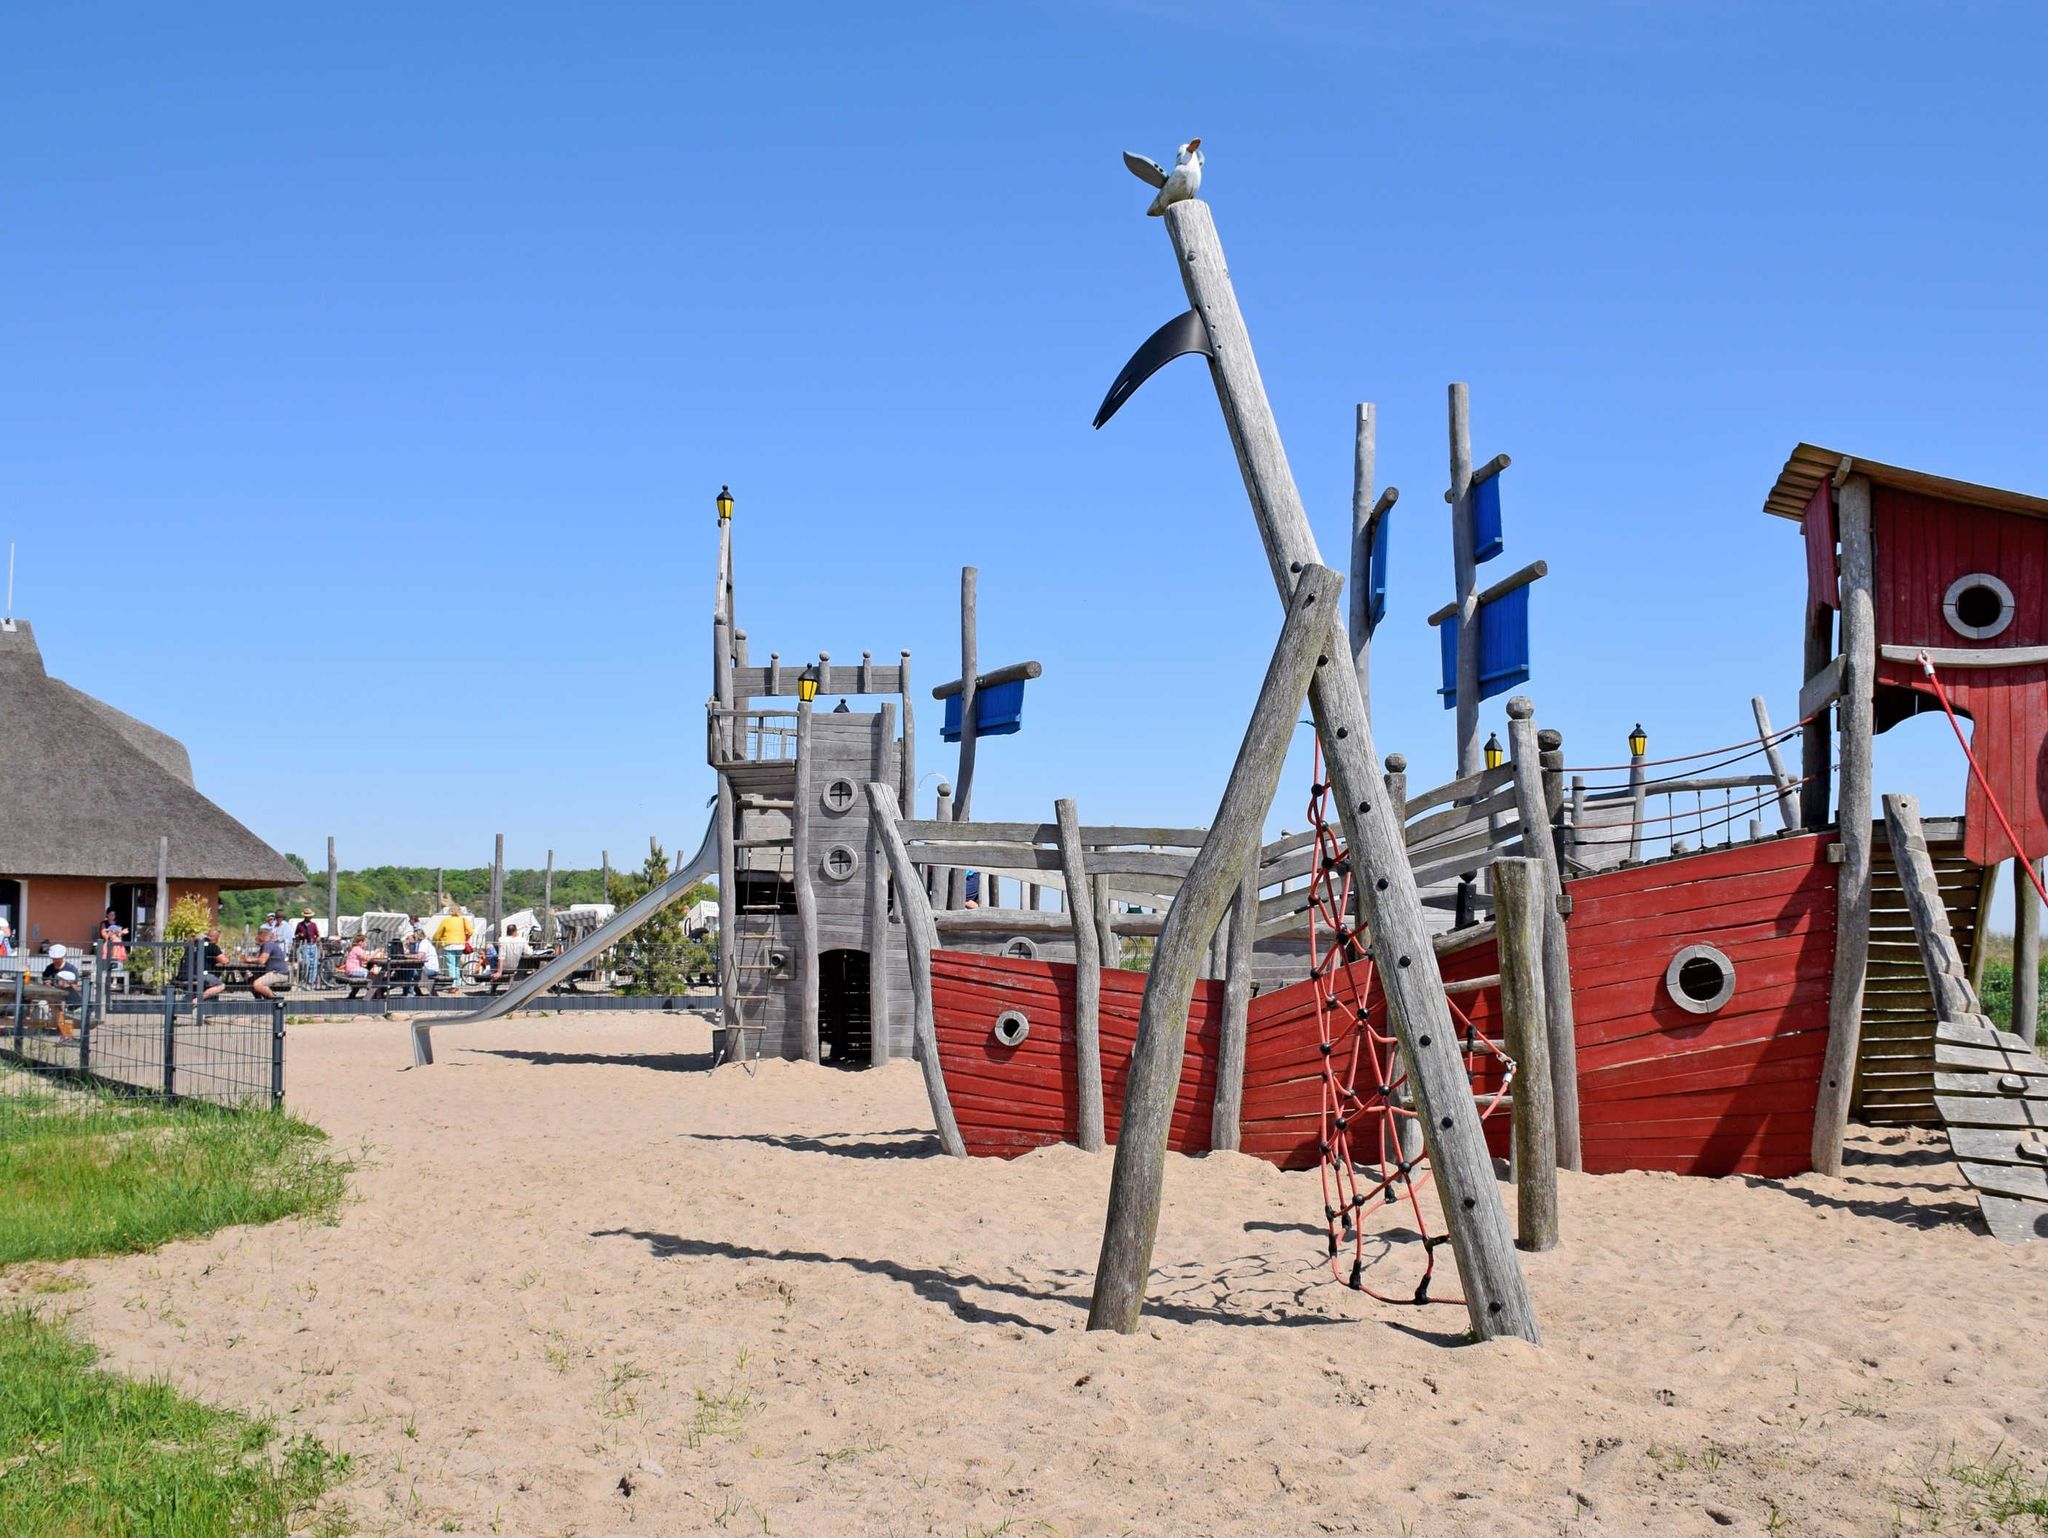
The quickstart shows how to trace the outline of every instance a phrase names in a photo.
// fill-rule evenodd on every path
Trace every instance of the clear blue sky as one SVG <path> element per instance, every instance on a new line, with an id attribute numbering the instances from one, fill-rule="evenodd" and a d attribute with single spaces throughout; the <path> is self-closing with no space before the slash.
<path id="1" fill-rule="evenodd" d="M 2041 10 L 2021 4 L 1183 4 L 84 7 L 23 2 L 1 14 L 0 291 L 0 534 L 21 546 L 15 611 L 35 621 L 53 671 L 183 737 L 204 788 L 277 845 L 315 857 L 332 831 L 347 862 L 483 862 L 499 829 L 516 863 L 582 862 L 700 833 L 716 488 L 738 495 L 739 609 L 757 655 L 913 651 L 925 685 L 955 673 L 957 568 L 980 566 L 984 662 L 1040 658 L 1023 734 L 987 747 L 975 802 L 982 815 L 1035 815 L 1070 793 L 1089 819 L 1206 820 L 1263 668 L 1278 612 L 1204 369 L 1181 362 L 1096 434 L 1091 413 L 1131 348 L 1183 304 L 1165 237 L 1117 155 L 1204 137 L 1211 199 L 1310 515 L 1333 561 L 1347 529 L 1352 403 L 1379 404 L 1381 481 L 1401 486 L 1391 611 L 1375 657 L 1379 741 L 1429 783 L 1450 767 L 1429 614 L 1449 593 L 1444 385 L 1470 381 L 1477 457 L 1511 451 L 1506 568 L 1543 555 L 1532 694 L 1576 762 L 1613 762 L 1638 717 L 1660 752 L 1739 738 L 1758 690 L 1789 720 L 1800 671 L 1801 564 L 1795 531 L 1758 507 L 1797 439 L 1995 484 L 2048 492 Z M 1937 719 L 1881 740 L 1879 783 L 1958 809 L 1961 764 Z M 1300 826 L 1301 762 L 1272 822 Z M 927 700 L 920 765 L 944 763 Z"/>

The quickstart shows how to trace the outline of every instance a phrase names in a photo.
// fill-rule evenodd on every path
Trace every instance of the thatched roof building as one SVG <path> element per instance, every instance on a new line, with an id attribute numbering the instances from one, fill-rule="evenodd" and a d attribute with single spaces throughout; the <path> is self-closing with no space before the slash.
<path id="1" fill-rule="evenodd" d="M 72 909 L 84 903 L 94 911 L 115 901 L 116 885 L 156 881 L 160 837 L 169 838 L 170 877 L 177 888 L 216 896 L 219 889 L 295 886 L 302 877 L 288 861 L 194 787 L 188 752 L 177 740 L 48 675 L 29 623 L 0 624 L 0 788 L 6 810 L 0 816 L 0 904 L 12 896 L 17 930 L 29 937 L 19 918 L 23 901 L 44 938 L 81 939 Z M 43 889 L 43 902 L 33 893 L 3 889 L 24 886 Z M 60 908 L 65 922 L 51 925 Z"/>

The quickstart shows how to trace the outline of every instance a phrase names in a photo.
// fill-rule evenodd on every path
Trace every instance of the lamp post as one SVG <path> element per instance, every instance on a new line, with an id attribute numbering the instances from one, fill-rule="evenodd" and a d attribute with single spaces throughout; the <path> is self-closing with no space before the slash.
<path id="1" fill-rule="evenodd" d="M 813 664 L 805 668 L 798 681 L 798 699 L 807 705 L 815 701 L 820 683 L 817 665 Z"/>
<path id="2" fill-rule="evenodd" d="M 1646 797 L 1646 780 L 1645 759 L 1647 751 L 1647 736 L 1639 721 L 1631 731 L 1627 739 L 1631 760 L 1629 774 L 1632 809 L 1631 830 L 1628 849 L 1628 859 L 1632 862 L 1642 859 L 1642 834 Z"/>
<path id="3" fill-rule="evenodd" d="M 734 509 L 734 500 L 728 486 L 722 486 L 716 500 L 718 519 L 721 524 L 729 523 Z"/>

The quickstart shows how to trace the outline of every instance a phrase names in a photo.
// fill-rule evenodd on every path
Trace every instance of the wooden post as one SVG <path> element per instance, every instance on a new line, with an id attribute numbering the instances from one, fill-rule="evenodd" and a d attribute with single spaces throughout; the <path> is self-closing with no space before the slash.
<path id="1" fill-rule="evenodd" d="M 934 903 L 941 907 L 950 908 L 954 906 L 950 867 L 932 866 L 927 868 L 930 895 Z M 950 822 L 954 820 L 952 786 L 942 779 L 936 788 L 935 821 Z"/>
<path id="2" fill-rule="evenodd" d="M 1826 828 L 1830 819 L 1830 724 L 1825 707 L 1801 727 L 1802 782 L 1799 792 L 1801 826 L 1810 832 Z M 1816 676 L 1834 659 L 1834 610 L 1817 594 L 1810 594 L 1806 613 L 1803 680 Z"/>
<path id="3" fill-rule="evenodd" d="M 1376 412 L 1372 403 L 1358 403 L 1355 418 L 1348 632 L 1352 657 L 1362 699 L 1370 714 L 1371 581 L 1370 576 L 1376 450 Z"/>
<path id="4" fill-rule="evenodd" d="M 605 904 L 611 904 L 611 893 L 610 889 L 611 873 L 608 851 L 601 851 L 601 902 Z"/>
<path id="5" fill-rule="evenodd" d="M 890 937 L 887 857 L 875 816 L 870 816 L 868 843 L 865 940 L 869 960 L 870 1020 L 870 1066 L 883 1066 L 890 1060 L 889 1034 L 893 1013 L 890 980 Z M 871 782 L 886 783 L 890 749 L 895 735 L 895 702 L 883 701 L 877 721 L 872 758 Z"/>
<path id="6" fill-rule="evenodd" d="M 1764 698 L 1760 695 L 1752 698 L 1753 714 L 1764 749 L 1768 767 L 1778 786 L 1778 799 L 1783 826 L 1788 831 L 1799 828 L 1799 802 L 1794 780 L 1786 766 L 1778 743 L 1774 740 L 1770 719 Z"/>
<path id="7" fill-rule="evenodd" d="M 1248 1030 L 1248 1010 L 1253 988 L 1258 905 L 1258 854 L 1255 846 L 1227 918 L 1223 965 L 1224 991 L 1223 1012 L 1219 1027 L 1217 1079 L 1212 1108 L 1210 1149 L 1236 1151 L 1240 1148 L 1242 1100 Z"/>
<path id="8" fill-rule="evenodd" d="M 976 608 L 977 567 L 962 567 L 960 624 L 961 628 L 961 729 L 954 795 L 954 817 L 960 821 L 971 821 L 971 796 L 978 732 L 977 720 L 978 699 L 977 690 L 978 648 Z M 950 873 L 948 907 L 957 909 L 965 905 L 965 870 L 956 868 Z"/>
<path id="9" fill-rule="evenodd" d="M 718 889 L 720 1021 L 727 1032 L 737 1032 L 739 992 L 739 935 L 737 919 L 738 865 L 736 843 L 739 822 L 733 789 L 727 774 L 721 771 L 717 776 L 715 817 L 718 843 Z M 742 1038 L 731 1033 L 724 1039 L 738 1043 Z"/>
<path id="10" fill-rule="evenodd" d="M 1858 1052 L 1870 932 L 1872 809 L 1872 758 L 1874 734 L 1875 643 L 1873 593 L 1874 571 L 1868 479 L 1852 474 L 1840 486 L 1838 498 L 1842 639 L 1842 691 L 1839 699 L 1840 757 L 1838 824 L 1843 857 L 1838 869 L 1838 899 L 1828 1036 L 1812 1138 L 1812 1161 L 1816 1172 L 1838 1175 Z"/>
<path id="11" fill-rule="evenodd" d="M 436 871 L 435 892 L 435 906 L 438 910 L 445 902 L 445 891 L 444 868 L 437 867 Z"/>
<path id="12" fill-rule="evenodd" d="M 1113 970 L 1121 968 L 1122 942 L 1114 927 L 1114 908 L 1105 879 L 1098 877 L 1093 879 L 1091 889 L 1098 939 L 1103 967 Z"/>
<path id="13" fill-rule="evenodd" d="M 1542 905 L 1543 1002 L 1548 1026 L 1548 1049 L 1555 1120 L 1555 1154 L 1562 1168 L 1583 1169 L 1576 1049 L 1576 1028 L 1565 920 L 1561 911 L 1564 888 L 1548 820 L 1548 806 L 1542 792 L 1541 755 L 1531 700 L 1518 694 L 1507 702 L 1511 758 L 1514 765 L 1518 817 L 1522 825 L 1524 854 L 1537 859 L 1544 873 L 1546 899 Z M 1524 774 L 1527 765 L 1539 765 L 1539 774 Z"/>
<path id="14" fill-rule="evenodd" d="M 555 932 L 554 918 L 552 910 L 552 889 L 554 870 L 554 855 L 551 848 L 547 850 L 543 887 L 543 908 L 541 930 L 542 942 L 551 942 Z M 723 894 L 721 894 L 721 910 L 723 907 Z M 721 933 L 721 946 L 725 940 Z"/>
<path id="15" fill-rule="evenodd" d="M 1166 916 L 1148 977 L 1129 1069 L 1103 1239 L 1087 1328 L 1132 1333 L 1140 1320 L 1157 1227 L 1172 1112 L 1182 1076 L 1188 1015 L 1203 948 L 1257 860 L 1260 828 L 1271 804 L 1308 682 L 1333 634 L 1341 577 L 1327 568 L 1308 564 L 1299 577 L 1279 639 L 1215 817 Z"/>
<path id="16" fill-rule="evenodd" d="M 905 648 L 900 654 L 900 708 L 902 725 L 900 754 L 899 805 L 914 809 L 916 800 L 915 735 L 911 687 L 911 652 Z"/>
<path id="17" fill-rule="evenodd" d="M 813 702 L 800 700 L 797 709 L 796 744 L 791 815 L 793 884 L 796 908 L 795 985 L 799 1051 L 804 1062 L 820 1062 L 818 944 L 816 900 L 812 877 L 811 826 L 812 822 L 811 747 Z"/>
<path id="18" fill-rule="evenodd" d="M 1400 829 L 1388 812 L 1369 721 L 1353 670 L 1324 668 L 1312 676 L 1309 697 L 1347 834 L 1350 857 L 1362 883 L 1391 1024 L 1408 1054 L 1417 1103 L 1474 1333 L 1483 1339 L 1509 1335 L 1535 1341 L 1539 1333 L 1451 1023 L 1448 1004 Z M 1318 550 L 1285 455 L 1207 203 L 1191 198 L 1168 206 L 1163 218 L 1191 303 L 1204 320 L 1212 345 L 1211 374 L 1279 596 L 1289 602 L 1298 573 L 1318 561 Z M 1340 656 L 1346 637 L 1333 609 L 1327 655 Z"/>
<path id="19" fill-rule="evenodd" d="M 328 936 L 333 937 L 339 935 L 338 920 L 338 866 L 335 837 L 331 835 L 327 838 L 327 906 Z"/>
<path id="20" fill-rule="evenodd" d="M 2012 865 L 2015 883 L 2015 918 L 2011 1030 L 2031 1045 L 2036 1042 L 2038 1030 L 2041 945 L 2041 897 L 2030 879 L 2026 862 L 2015 857 Z M 1988 926 L 1988 914 L 1980 910 L 1979 926 Z M 2044 869 L 2044 861 L 2033 862 L 2036 873 Z"/>
<path id="21" fill-rule="evenodd" d="M 1457 772 L 1460 777 L 1481 772 L 1483 765 L 1479 733 L 1478 590 L 1471 466 L 1468 386 L 1461 381 L 1449 385 L 1450 485 L 1446 496 L 1452 505 L 1452 529 L 1458 629 L 1456 649 L 1456 704 Z"/>
<path id="22" fill-rule="evenodd" d="M 1512 1147 L 1517 1199 L 1517 1247 L 1525 1251 L 1546 1251 L 1558 1240 L 1556 1119 L 1552 1096 L 1543 956 L 1544 914 L 1552 905 L 1548 876 L 1538 860 L 1524 856 L 1499 858 L 1493 866 L 1497 947 L 1507 1051 L 1517 1066 L 1512 1086 Z"/>
<path id="23" fill-rule="evenodd" d="M 1055 816 L 1062 871 L 1066 887 L 1066 907 L 1074 931 L 1076 966 L 1075 1040 L 1077 1064 L 1077 1144 L 1086 1151 L 1097 1152 L 1105 1146 L 1105 1131 L 1099 1035 L 1099 1010 L 1102 949 L 1080 835 L 1076 802 L 1063 798 L 1055 802 Z"/>
<path id="24" fill-rule="evenodd" d="M 900 914 L 905 932 L 913 999 L 913 1054 L 919 1063 L 942 1150 L 953 1157 L 966 1157 L 966 1151 L 951 1105 L 940 1062 L 936 1038 L 932 977 L 932 954 L 938 944 L 931 904 L 900 833 L 901 812 L 892 787 L 871 783 L 867 788 L 871 811 L 894 877 Z"/>
<path id="25" fill-rule="evenodd" d="M 1407 765 L 1405 755 L 1394 753 L 1386 756 L 1383 780 L 1390 816 L 1396 828 L 1405 830 Z M 1419 1117 L 1411 1114 L 1395 1117 L 1396 1147 L 1403 1162 L 1411 1164 L 1425 1157 L 1426 1145 Z M 1412 1112 L 1414 1108 L 1413 1071 L 1408 1062 L 1405 1047 L 1400 1047 L 1404 1081 L 1389 1098 L 1399 1107 Z M 1369 933 L 1369 917 L 1366 910 L 1364 879 L 1355 879 L 1354 884 L 1355 924 L 1362 935 Z"/>
<path id="26" fill-rule="evenodd" d="M 1035 882 L 1024 883 L 1023 903 L 1026 910 L 1035 912 L 1040 910 L 1040 885 Z"/>
<path id="27" fill-rule="evenodd" d="M 503 904 L 505 871 L 504 856 L 504 836 L 502 832 L 495 835 L 494 855 L 489 892 L 490 936 L 494 941 L 502 934 Z"/>
<path id="28" fill-rule="evenodd" d="M 155 898 L 153 937 L 160 941 L 165 937 L 169 896 L 169 839 L 167 834 L 159 837 Z M 277 936 L 280 941 L 284 941 L 284 936 Z"/>

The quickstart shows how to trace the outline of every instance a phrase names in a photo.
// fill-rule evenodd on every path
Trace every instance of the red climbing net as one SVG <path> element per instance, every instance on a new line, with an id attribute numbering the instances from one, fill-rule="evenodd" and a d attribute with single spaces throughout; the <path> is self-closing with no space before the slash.
<path id="1" fill-rule="evenodd" d="M 1308 814 L 1313 841 L 1309 935 L 1323 1082 L 1319 1151 L 1330 1270 L 1337 1281 L 1386 1303 L 1463 1303 L 1462 1297 L 1429 1297 L 1436 1250 L 1450 1236 L 1430 1233 L 1419 1195 L 1430 1179 L 1417 1113 L 1406 1102 L 1406 1078 L 1383 1001 L 1371 1003 L 1374 962 L 1354 920 L 1354 873 L 1328 814 L 1330 793 L 1318 745 Z M 1424 1270 L 1410 1298 L 1392 1296 L 1365 1285 L 1366 1211 L 1373 1204 L 1392 1205 L 1405 1200 L 1423 1244 Z M 1481 1036 L 1455 998 L 1449 1000 L 1469 1079 L 1497 1068 L 1498 1082 L 1480 1105 L 1482 1119 L 1504 1104 L 1516 1067 L 1496 1043 Z M 1351 1258 L 1347 1273 L 1341 1262 L 1347 1247 Z M 1416 1150 L 1411 1158 L 1402 1154 L 1403 1143 Z"/>

